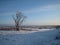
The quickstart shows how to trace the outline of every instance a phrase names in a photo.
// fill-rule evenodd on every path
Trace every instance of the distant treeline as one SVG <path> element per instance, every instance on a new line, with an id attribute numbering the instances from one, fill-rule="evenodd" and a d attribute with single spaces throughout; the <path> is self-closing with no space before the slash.
<path id="1" fill-rule="evenodd" d="M 59 29 L 60 27 L 60 25 L 55 26 L 55 25 L 50 26 L 48 25 L 46 26 L 22 26 L 21 29 L 23 30 L 27 30 L 27 28 L 33 28 L 44 29 Z M 0 30 L 16 30 L 15 26 L 0 26 Z"/>
<path id="2" fill-rule="evenodd" d="M 39 29 L 59 29 L 60 27 L 60 26 L 40 26 Z"/>

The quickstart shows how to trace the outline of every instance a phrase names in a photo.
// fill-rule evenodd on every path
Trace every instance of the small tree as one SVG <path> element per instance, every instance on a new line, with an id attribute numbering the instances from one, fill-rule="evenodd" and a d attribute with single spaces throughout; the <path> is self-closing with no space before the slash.
<path id="1" fill-rule="evenodd" d="M 22 12 L 17 11 L 16 16 L 17 17 L 12 16 L 15 23 L 16 29 L 18 32 L 20 27 L 21 30 L 21 26 L 26 17 L 27 16 L 22 15 Z"/>

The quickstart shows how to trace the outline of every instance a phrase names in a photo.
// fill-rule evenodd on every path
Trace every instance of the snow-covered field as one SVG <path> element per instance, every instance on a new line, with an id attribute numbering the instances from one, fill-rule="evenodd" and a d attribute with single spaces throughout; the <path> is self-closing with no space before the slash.
<path id="1" fill-rule="evenodd" d="M 0 34 L 6 35 L 7 34 L 25 34 L 30 33 L 39 32 L 52 30 L 54 29 L 40 29 L 34 28 L 36 29 L 32 28 L 31 30 L 33 31 L 29 31 L 31 29 L 29 28 L 28 27 L 28 31 L 20 30 L 21 31 L 3 31 L 5 30 L 2 31 L 1 29 Z"/>
<path id="2" fill-rule="evenodd" d="M 54 28 L 53 30 L 45 29 L 39 30 L 38 28 L 38 31 L 21 31 L 23 30 L 19 31 L 0 31 L 0 45 L 60 45 L 60 40 L 55 40 L 56 36 L 56 34 L 57 36 L 60 29 L 55 30 Z"/>

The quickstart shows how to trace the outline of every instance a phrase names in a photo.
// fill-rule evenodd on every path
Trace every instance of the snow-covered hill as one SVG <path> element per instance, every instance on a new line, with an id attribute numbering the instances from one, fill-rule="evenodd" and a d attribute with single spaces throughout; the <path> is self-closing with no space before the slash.
<path id="1" fill-rule="evenodd" d="M 0 30 L 0 34 L 6 35 L 7 34 L 25 34 L 30 33 L 39 32 L 52 30 L 54 29 L 43 29 L 31 28 L 33 29 L 29 28 L 28 28 L 27 32 L 26 30 L 24 31 L 25 30 L 15 31 L 8 31 L 2 30 L 4 31 Z M 31 31 L 28 30 L 32 29 L 31 30 Z"/>
<path id="2" fill-rule="evenodd" d="M 18 31 L 13 32 L 15 31 L 10 31 L 10 34 L 9 31 L 4 32 L 6 31 L 0 31 L 0 45 L 60 45 L 60 40 L 55 40 L 57 33 L 58 35 L 59 29 L 55 30 L 51 30 L 41 31 L 22 31 L 18 32 Z"/>

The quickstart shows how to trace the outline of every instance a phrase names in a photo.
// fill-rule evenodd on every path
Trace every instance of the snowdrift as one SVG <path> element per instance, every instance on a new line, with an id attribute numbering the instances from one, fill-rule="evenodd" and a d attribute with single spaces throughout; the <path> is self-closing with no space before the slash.
<path id="1" fill-rule="evenodd" d="M 12 34 L 14 33 L 10 34 L 6 34 L 1 32 L 0 35 L 0 45 L 60 45 L 60 40 L 55 40 L 55 38 L 59 31 L 59 29 L 55 30 L 51 30 L 45 31 L 39 31 L 32 33 L 31 32 L 29 33 L 30 32 L 26 33 L 24 31 L 24 34 L 20 33 L 16 34 L 18 33 L 14 34 L 16 33 Z M 11 33 L 11 32 L 10 31 L 10 33 Z M 2 33 L 2 34 L 1 35 L 1 33 Z"/>

